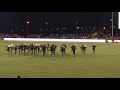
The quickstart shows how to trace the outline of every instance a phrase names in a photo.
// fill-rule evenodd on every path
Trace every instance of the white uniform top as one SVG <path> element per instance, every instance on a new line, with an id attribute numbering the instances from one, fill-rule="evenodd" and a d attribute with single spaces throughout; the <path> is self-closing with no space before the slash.
<path id="1" fill-rule="evenodd" d="M 35 44 L 35 46 L 38 46 L 38 44 Z"/>
<path id="2" fill-rule="evenodd" d="M 9 45 L 12 47 L 13 47 L 13 44 Z"/>
<path id="3" fill-rule="evenodd" d="M 77 45 L 75 43 L 74 45 L 77 47 Z"/>
<path id="4" fill-rule="evenodd" d="M 10 47 L 10 45 L 7 46 Z"/>

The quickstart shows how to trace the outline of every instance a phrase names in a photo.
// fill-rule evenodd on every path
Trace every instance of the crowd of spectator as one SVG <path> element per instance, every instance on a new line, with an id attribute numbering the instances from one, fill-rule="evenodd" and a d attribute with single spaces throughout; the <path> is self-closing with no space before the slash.
<path id="1" fill-rule="evenodd" d="M 111 34 L 101 35 L 96 34 L 98 33 L 90 34 L 84 34 L 80 33 L 82 34 L 61 34 L 63 35 L 57 34 L 52 34 L 48 35 L 44 34 L 30 34 L 27 36 L 25 36 L 17 34 L 6 34 L 4 35 L 0 34 L 0 37 L 3 38 L 49 38 L 62 39 L 106 39 L 104 38 L 110 39 L 111 38 Z"/>
<path id="2" fill-rule="evenodd" d="M 70 34 L 69 31 L 67 34 L 63 33 L 65 34 L 57 33 L 52 33 L 54 34 L 49 33 L 45 32 L 47 33 L 32 34 L 27 34 L 26 32 L 26 35 L 18 34 L 13 34 L 15 33 L 9 34 L 0 34 L 0 38 L 48 38 L 63 39 L 109 39 L 113 38 L 111 34 L 111 30 L 104 28 L 99 27 L 101 28 L 93 28 L 91 31 L 87 32 L 82 32 L 82 30 L 79 30 L 74 33 Z M 119 38 L 120 35 L 116 35 L 114 33 L 114 38 L 116 39 L 120 39 L 120 36 Z"/>

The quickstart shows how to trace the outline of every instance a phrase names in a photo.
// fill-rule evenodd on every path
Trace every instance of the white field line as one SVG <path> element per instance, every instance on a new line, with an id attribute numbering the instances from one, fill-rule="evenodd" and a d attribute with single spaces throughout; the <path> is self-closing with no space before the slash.
<path id="1" fill-rule="evenodd" d="M 4 60 L 13 60 L 25 58 L 29 57 L 33 57 L 31 56 L 26 56 L 22 57 L 12 58 L 1 59 Z M 0 59 L 0 61 L 1 61 L 1 60 Z"/>

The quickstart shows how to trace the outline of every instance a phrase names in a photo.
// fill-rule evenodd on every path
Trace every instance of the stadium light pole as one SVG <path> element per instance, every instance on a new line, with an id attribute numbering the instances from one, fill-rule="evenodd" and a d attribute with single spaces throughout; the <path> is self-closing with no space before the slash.
<path id="1" fill-rule="evenodd" d="M 27 21 L 27 33 L 29 39 L 28 29 L 29 21 Z"/>
<path id="2" fill-rule="evenodd" d="M 112 39 L 113 37 L 113 11 L 112 13 Z"/>

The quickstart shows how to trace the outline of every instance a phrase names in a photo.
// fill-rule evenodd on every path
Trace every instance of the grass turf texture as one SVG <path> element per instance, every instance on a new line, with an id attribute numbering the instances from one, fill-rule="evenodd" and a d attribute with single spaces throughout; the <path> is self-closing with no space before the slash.
<path id="1" fill-rule="evenodd" d="M 22 78 L 115 78 L 120 77 L 120 44 L 112 43 L 95 43 L 97 47 L 96 50 L 96 54 L 92 56 L 92 52 L 91 45 L 92 47 L 93 43 L 85 43 L 87 46 L 87 55 L 83 56 L 79 47 L 84 43 L 76 43 L 78 47 L 76 53 L 76 57 L 73 57 L 71 53 L 70 45 L 75 44 L 73 43 L 65 43 L 67 45 L 66 56 L 65 56 L 62 58 L 61 54 L 60 49 L 61 48 L 57 47 L 56 55 L 55 56 L 51 56 L 50 52 L 48 53 L 44 56 L 42 56 L 42 53 L 37 55 L 21 55 L 17 54 L 17 55 L 12 54 L 8 55 L 6 51 L 6 47 L 5 46 L 12 43 L 17 45 L 25 42 L 9 42 L 1 41 L 0 44 L 0 78 L 16 78 L 19 74 L 21 77 Z M 64 43 L 59 42 L 50 42 L 50 44 L 53 43 L 59 46 Z M 38 42 L 42 44 L 49 42 Z"/>

